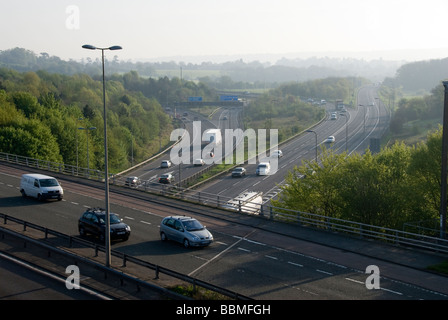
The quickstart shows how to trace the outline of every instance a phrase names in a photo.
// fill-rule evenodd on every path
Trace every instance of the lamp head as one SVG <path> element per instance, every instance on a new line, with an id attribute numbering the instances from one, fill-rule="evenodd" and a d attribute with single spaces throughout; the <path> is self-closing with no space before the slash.
<path id="1" fill-rule="evenodd" d="M 95 46 L 89 45 L 83 45 L 82 48 L 87 49 L 94 50 L 97 48 Z"/>

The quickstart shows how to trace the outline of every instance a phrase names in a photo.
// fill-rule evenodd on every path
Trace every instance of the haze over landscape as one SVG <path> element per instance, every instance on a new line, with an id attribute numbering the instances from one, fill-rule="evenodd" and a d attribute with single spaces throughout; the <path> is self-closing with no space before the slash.
<path id="1" fill-rule="evenodd" d="M 220 62 L 239 59 L 274 62 L 283 57 L 290 59 L 315 57 L 344 57 L 367 59 L 405 60 L 410 61 L 448 57 L 448 49 L 446 45 L 445 15 L 448 10 L 448 2 L 441 0 L 416 1 L 382 0 L 371 2 L 348 0 L 337 1 L 323 0 L 280 0 L 276 1 L 266 0 L 226 1 L 224 6 L 221 1 L 212 0 L 124 1 L 48 0 L 42 1 L 20 0 L 3 3 L 0 15 L 0 27 L 4 30 L 0 50 L 22 47 L 37 53 L 45 52 L 65 60 L 79 60 L 92 57 L 92 53 L 81 49 L 82 44 L 90 44 L 101 47 L 120 45 L 125 50 L 113 53 L 119 60 L 146 61 L 182 61 L 196 63 L 203 61 Z"/>

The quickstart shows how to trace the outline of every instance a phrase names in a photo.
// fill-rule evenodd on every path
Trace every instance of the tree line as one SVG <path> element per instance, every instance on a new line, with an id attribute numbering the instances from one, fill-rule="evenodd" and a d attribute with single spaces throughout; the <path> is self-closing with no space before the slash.
<path id="1" fill-rule="evenodd" d="M 429 222 L 433 223 L 439 219 L 442 134 L 442 129 L 429 134 L 426 142 L 413 146 L 407 146 L 403 143 L 398 143 L 383 149 L 378 154 L 371 154 L 368 150 L 363 155 L 355 153 L 348 156 L 346 153 L 338 154 L 329 149 L 322 149 L 319 157 L 320 165 L 313 161 L 306 161 L 300 166 L 293 169 L 287 176 L 278 201 L 274 201 L 275 206 L 347 220 L 384 227 L 402 230 L 405 223 L 418 221 L 423 224 Z"/>
<path id="2" fill-rule="evenodd" d="M 103 97 L 101 76 L 91 76 L 84 74 L 66 75 L 41 71 L 20 72 L 10 69 L 0 68 L 0 151 L 46 160 L 104 170 L 103 123 Z M 172 119 L 163 109 L 160 101 L 176 100 L 197 92 L 196 84 L 186 82 L 181 86 L 178 79 L 171 80 L 163 78 L 157 80 L 140 78 L 134 71 L 123 75 L 115 74 L 106 79 L 106 94 L 109 160 L 111 172 L 122 170 L 157 153 L 161 147 L 170 143 L 169 137 L 173 127 Z M 87 158 L 87 147 L 89 151 Z"/>

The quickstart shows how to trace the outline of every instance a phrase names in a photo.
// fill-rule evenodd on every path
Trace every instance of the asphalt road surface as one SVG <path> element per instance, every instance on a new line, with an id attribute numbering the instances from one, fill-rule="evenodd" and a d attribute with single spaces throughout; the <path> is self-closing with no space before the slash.
<path id="1" fill-rule="evenodd" d="M 152 198 L 136 190 L 127 190 L 123 193 L 118 188 L 111 188 L 111 211 L 116 213 L 133 228 L 129 241 L 114 243 L 113 248 L 164 267 L 186 274 L 256 299 L 283 299 L 290 300 L 307 299 L 318 300 L 333 299 L 386 300 L 401 299 L 424 299 L 429 300 L 446 299 L 448 295 L 448 278 L 424 271 L 425 265 L 442 261 L 443 257 L 428 255 L 416 260 L 424 265 L 408 267 L 403 262 L 406 256 L 411 253 L 395 247 L 378 246 L 372 242 L 338 236 L 325 243 L 325 238 L 336 235 L 270 222 L 262 219 L 166 199 Z M 0 165 L 0 209 L 3 213 L 71 235 L 78 235 L 77 220 L 86 208 L 102 206 L 104 202 L 102 185 L 73 180 L 69 177 L 60 179 L 65 191 L 64 201 L 39 202 L 28 198 L 22 198 L 18 189 L 20 175 L 30 169 Z M 215 241 L 211 246 L 200 249 L 186 249 L 176 243 L 159 241 L 159 225 L 163 216 L 184 214 L 196 217 L 213 233 Z M 366 285 L 370 275 L 365 272 L 368 266 L 377 266 L 380 272 L 380 289 L 369 289 Z"/>

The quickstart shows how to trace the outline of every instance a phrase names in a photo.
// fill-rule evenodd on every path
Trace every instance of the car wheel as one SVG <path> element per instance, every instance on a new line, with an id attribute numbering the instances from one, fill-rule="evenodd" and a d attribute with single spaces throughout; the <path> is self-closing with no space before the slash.
<path id="1" fill-rule="evenodd" d="M 161 232 L 160 235 L 162 241 L 166 241 L 169 239 L 165 236 L 167 235 L 163 232 Z"/>
<path id="2" fill-rule="evenodd" d="M 183 244 L 183 245 L 185 248 L 189 248 L 190 246 L 190 244 L 188 240 L 186 239 L 184 239 Z"/>
<path id="3" fill-rule="evenodd" d="M 86 233 L 84 227 L 79 227 L 79 230 L 80 236 L 84 237 L 85 235 L 86 237 Z"/>
<path id="4" fill-rule="evenodd" d="M 24 190 L 23 189 L 21 190 L 22 196 L 22 197 L 26 198 L 27 196 Z"/>
<path id="5" fill-rule="evenodd" d="M 39 195 L 38 193 L 37 197 L 38 201 L 42 201 L 43 199 L 40 193 Z"/>

